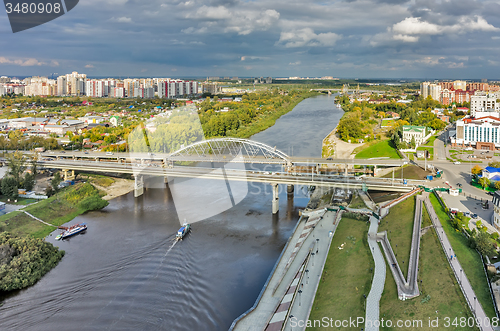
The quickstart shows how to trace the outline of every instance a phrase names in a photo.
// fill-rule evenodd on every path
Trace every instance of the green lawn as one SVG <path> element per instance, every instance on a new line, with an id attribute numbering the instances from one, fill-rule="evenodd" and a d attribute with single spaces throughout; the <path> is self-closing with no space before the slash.
<path id="1" fill-rule="evenodd" d="M 335 233 L 323 272 L 309 319 L 311 320 L 329 317 L 341 320 L 351 317 L 365 316 L 365 299 L 362 294 L 367 296 L 370 290 L 373 274 L 374 263 L 367 242 L 367 234 L 369 225 L 367 222 L 346 218 L 342 218 Z M 324 328 L 309 328 L 306 330 L 324 330 Z M 342 330 L 360 330 L 356 328 L 342 328 Z M 344 243 L 343 249 L 338 248 Z"/>
<path id="2" fill-rule="evenodd" d="M 419 270 L 418 278 L 422 280 L 419 290 L 423 293 L 418 297 L 405 301 L 400 301 L 397 296 L 397 288 L 392 276 L 388 269 L 384 290 L 380 303 L 380 318 L 388 319 L 392 321 L 403 320 L 422 320 L 422 327 L 406 327 L 402 330 L 429 330 L 428 323 L 429 319 L 439 318 L 441 328 L 434 328 L 438 330 L 445 329 L 443 323 L 445 317 L 450 317 L 453 321 L 454 317 L 471 317 L 472 315 L 443 252 L 434 229 L 430 228 L 421 238 L 421 249 L 419 259 Z M 431 223 L 424 205 L 423 226 Z M 468 327 L 462 328 L 451 327 L 455 330 L 475 330 Z M 397 328 L 381 327 L 380 330 L 394 330 Z"/>
<path id="3" fill-rule="evenodd" d="M 389 126 L 393 124 L 394 124 L 394 120 L 392 119 L 383 119 L 381 123 L 381 125 L 382 127 Z"/>
<path id="4" fill-rule="evenodd" d="M 389 140 L 383 140 L 385 141 L 380 141 L 372 145 L 365 148 L 355 155 L 355 158 L 360 159 L 366 159 L 380 157 L 386 157 L 394 159 L 401 159 L 395 148 L 391 145 Z"/>
<path id="5" fill-rule="evenodd" d="M 78 184 L 66 188 L 50 198 L 31 205 L 24 208 L 24 210 L 46 222 L 55 226 L 61 225 L 70 221 L 77 216 L 87 211 L 79 206 L 78 203 L 90 194 L 100 192 L 89 184 L 90 188 L 86 192 L 81 191 L 85 184 Z M 13 234 L 22 236 L 29 235 L 42 239 L 57 228 L 49 226 L 37 221 L 21 212 L 17 211 L 0 216 L 0 231 L 8 231 Z"/>
<path id="6" fill-rule="evenodd" d="M 412 238 L 415 206 L 415 197 L 410 197 L 391 208 L 388 215 L 381 220 L 378 232 L 387 231 L 389 240 L 403 274 L 406 278 Z"/>
<path id="7" fill-rule="evenodd" d="M 430 200 L 439 218 L 445 232 L 461 265 L 471 284 L 480 303 L 488 316 L 492 318 L 496 316 L 487 281 L 479 254 L 476 250 L 472 249 L 468 246 L 467 238 L 460 232 L 454 229 L 448 221 L 448 216 L 442 208 L 434 194 L 430 194 Z"/>
<path id="8" fill-rule="evenodd" d="M 434 135 L 430 137 L 429 140 L 426 141 L 424 145 L 428 146 L 432 146 L 434 145 L 434 141 L 436 140 L 438 136 L 436 135 Z"/>

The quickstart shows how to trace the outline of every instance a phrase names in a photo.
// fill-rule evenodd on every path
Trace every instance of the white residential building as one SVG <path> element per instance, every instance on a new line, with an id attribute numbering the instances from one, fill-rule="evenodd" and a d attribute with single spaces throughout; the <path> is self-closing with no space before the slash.
<path id="1" fill-rule="evenodd" d="M 456 122 L 456 135 L 451 141 L 452 146 L 472 146 L 477 149 L 494 150 L 500 147 L 500 119 L 497 113 L 490 113 L 492 115 L 481 117 L 475 116 L 477 117 L 468 116 Z"/>
<path id="2" fill-rule="evenodd" d="M 477 112 L 500 112 L 500 102 L 497 101 L 499 97 L 497 94 L 477 93 L 471 97 L 470 106 L 471 116 L 478 117 Z"/>

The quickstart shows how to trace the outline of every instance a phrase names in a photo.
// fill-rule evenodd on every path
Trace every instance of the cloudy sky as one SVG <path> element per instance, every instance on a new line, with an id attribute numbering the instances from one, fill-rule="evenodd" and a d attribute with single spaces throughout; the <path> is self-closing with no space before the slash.
<path id="1" fill-rule="evenodd" d="M 429 78 L 500 79 L 500 2 L 476 0 L 259 0 L 248 1 L 234 0 L 80 0 L 79 4 L 67 14 L 41 26 L 13 34 L 6 13 L 0 15 L 0 75 L 49 75 L 53 73 L 64 74 L 75 70 L 91 76 L 137 76 L 160 77 L 205 76 L 238 76 L 242 77 L 263 76 L 283 77 L 292 76 L 328 76 L 356 78 Z"/>

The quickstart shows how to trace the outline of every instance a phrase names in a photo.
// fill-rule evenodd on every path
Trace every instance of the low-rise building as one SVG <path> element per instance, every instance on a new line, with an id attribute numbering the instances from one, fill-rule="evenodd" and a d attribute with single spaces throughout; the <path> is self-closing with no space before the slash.
<path id="1" fill-rule="evenodd" d="M 425 142 L 425 138 L 427 134 L 427 130 L 425 126 L 424 126 L 403 125 L 402 130 L 403 128 L 403 139 L 406 143 L 410 143 L 414 138 L 414 140 L 417 147 Z"/>

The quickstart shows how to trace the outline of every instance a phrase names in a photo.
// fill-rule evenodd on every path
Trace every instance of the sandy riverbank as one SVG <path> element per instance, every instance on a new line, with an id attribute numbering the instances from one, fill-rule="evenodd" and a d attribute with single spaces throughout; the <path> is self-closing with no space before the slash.
<path id="1" fill-rule="evenodd" d="M 134 189 L 134 180 L 125 179 L 119 178 L 112 178 L 116 181 L 108 187 L 104 187 L 93 183 L 94 186 L 100 190 L 106 192 L 106 196 L 103 197 L 104 200 L 110 200 L 119 196 L 126 194 L 130 192 Z"/>
<path id="2" fill-rule="evenodd" d="M 336 128 L 323 140 L 323 151 L 328 153 L 328 155 L 323 155 L 323 157 L 328 157 L 330 156 L 339 159 L 351 159 L 355 156 L 350 154 L 358 147 L 363 145 L 363 143 L 350 143 L 342 141 L 337 135 Z"/>

